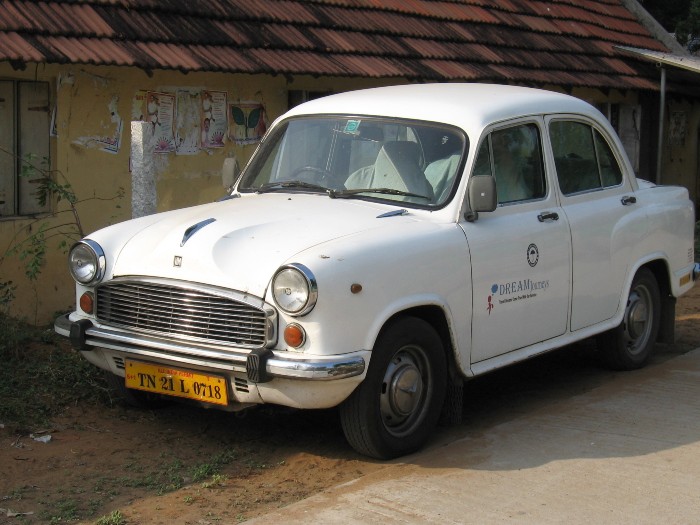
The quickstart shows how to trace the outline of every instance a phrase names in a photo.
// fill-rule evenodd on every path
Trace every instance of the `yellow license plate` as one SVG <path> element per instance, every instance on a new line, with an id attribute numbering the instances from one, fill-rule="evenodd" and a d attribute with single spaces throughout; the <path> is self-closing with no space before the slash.
<path id="1" fill-rule="evenodd" d="M 161 365 L 157 365 L 136 361 L 125 360 L 125 386 L 130 388 L 154 393 L 191 399 L 203 402 L 224 405 L 228 404 L 226 381 L 223 377 L 208 375 Z"/>

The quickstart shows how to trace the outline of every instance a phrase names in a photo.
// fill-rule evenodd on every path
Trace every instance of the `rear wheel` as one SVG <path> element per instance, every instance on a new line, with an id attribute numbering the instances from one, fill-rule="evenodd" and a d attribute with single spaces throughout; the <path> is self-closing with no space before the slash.
<path id="1" fill-rule="evenodd" d="M 426 322 L 417 318 L 403 318 L 393 324 L 381 334 L 373 350 L 368 371 L 365 379 L 341 406 L 340 411 L 342 426 L 348 442 L 360 453 L 380 459 L 388 459 L 415 451 L 424 444 L 439 419 L 445 394 L 445 386 L 447 378 L 445 354 L 441 340 L 433 328 Z"/>
<path id="2" fill-rule="evenodd" d="M 649 269 L 643 268 L 637 272 L 631 286 L 622 322 L 618 327 L 598 337 L 598 347 L 608 365 L 615 369 L 622 370 L 630 370 L 640 368 L 646 365 L 652 354 L 659 330 L 660 314 L 660 294 L 658 284 L 654 275 Z"/>

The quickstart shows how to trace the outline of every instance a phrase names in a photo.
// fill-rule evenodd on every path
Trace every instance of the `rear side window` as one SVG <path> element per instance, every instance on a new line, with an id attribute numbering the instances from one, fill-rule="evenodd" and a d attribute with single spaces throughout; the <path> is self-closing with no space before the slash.
<path id="1" fill-rule="evenodd" d="M 567 195 L 620 185 L 622 181 L 622 172 L 610 146 L 600 132 L 587 124 L 575 121 L 553 121 L 550 125 L 550 135 L 559 184 L 563 194 Z"/>

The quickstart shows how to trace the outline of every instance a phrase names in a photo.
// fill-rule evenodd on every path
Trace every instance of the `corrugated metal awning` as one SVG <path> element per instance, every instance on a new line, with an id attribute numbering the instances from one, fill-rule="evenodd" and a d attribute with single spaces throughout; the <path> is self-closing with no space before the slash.
<path id="1" fill-rule="evenodd" d="M 613 46 L 616 48 L 633 54 L 655 63 L 677 67 L 683 69 L 697 73 L 700 73 L 700 58 L 690 55 L 681 55 L 639 48 L 624 46 Z"/>

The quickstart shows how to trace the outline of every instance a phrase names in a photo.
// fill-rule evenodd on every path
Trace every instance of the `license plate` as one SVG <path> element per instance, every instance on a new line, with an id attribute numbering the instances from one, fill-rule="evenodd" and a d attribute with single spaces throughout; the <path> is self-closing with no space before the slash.
<path id="1" fill-rule="evenodd" d="M 213 404 L 228 405 L 226 381 L 223 377 L 208 375 L 161 365 L 157 365 L 136 361 L 125 360 L 125 385 L 129 388 L 165 395 L 185 398 Z"/>

